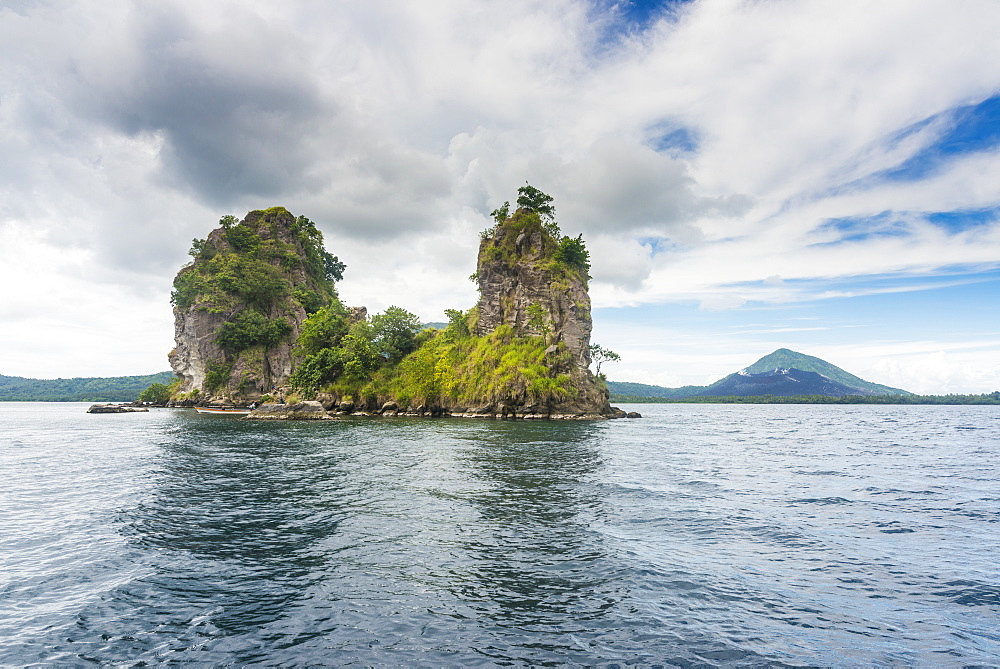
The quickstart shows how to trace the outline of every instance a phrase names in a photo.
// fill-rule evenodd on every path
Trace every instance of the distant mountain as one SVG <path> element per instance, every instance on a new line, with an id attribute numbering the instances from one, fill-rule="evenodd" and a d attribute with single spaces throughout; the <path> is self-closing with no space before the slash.
<path id="1" fill-rule="evenodd" d="M 44 380 L 0 375 L 0 401 L 80 401 L 103 402 L 123 402 L 134 401 L 142 390 L 154 383 L 169 384 L 175 377 L 172 372 L 161 372 L 153 375 L 118 377 L 98 377 Z"/>
<path id="2" fill-rule="evenodd" d="M 886 395 L 912 394 L 906 391 L 866 381 L 838 367 L 819 358 L 792 351 L 786 348 L 781 348 L 762 358 L 744 370 L 752 375 L 781 368 L 815 372 L 846 386 L 869 391 L 861 394 Z"/>
<path id="3" fill-rule="evenodd" d="M 752 374 L 743 370 L 728 376 L 695 395 L 700 396 L 755 396 L 764 395 L 787 396 L 821 395 L 838 397 L 848 395 L 873 395 L 873 392 L 839 383 L 819 373 L 797 369 L 778 368 L 770 371 Z"/>
<path id="4" fill-rule="evenodd" d="M 623 401 L 627 397 L 655 397 L 670 398 L 732 396 L 751 396 L 772 395 L 779 396 L 812 395 L 838 396 L 853 395 L 869 396 L 874 395 L 912 395 L 906 391 L 866 381 L 821 359 L 782 348 L 760 359 L 741 371 L 731 374 L 708 386 L 687 386 L 680 388 L 671 388 L 635 383 L 607 381 L 607 385 L 615 401 Z"/>

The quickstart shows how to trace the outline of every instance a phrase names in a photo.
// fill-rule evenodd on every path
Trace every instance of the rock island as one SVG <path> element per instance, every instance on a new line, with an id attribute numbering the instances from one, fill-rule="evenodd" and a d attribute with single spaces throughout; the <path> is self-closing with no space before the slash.
<path id="1" fill-rule="evenodd" d="M 193 240 L 192 261 L 177 273 L 173 294 L 176 345 L 168 360 L 181 381 L 172 398 L 173 406 L 258 404 L 250 418 L 326 419 L 338 414 L 422 415 L 509 418 L 591 419 L 626 416 L 610 404 L 605 381 L 590 371 L 591 316 L 588 289 L 589 254 L 581 237 L 563 236 L 554 219 L 553 199 L 529 185 L 519 188 L 518 207 L 511 213 L 507 202 L 493 213 L 495 225 L 481 233 L 477 269 L 471 278 L 478 283 L 480 299 L 470 310 L 447 310 L 448 326 L 424 329 L 416 315 L 396 306 L 371 316 L 364 307 L 348 307 L 340 301 L 335 286 L 347 267 L 324 248 L 322 234 L 308 218 L 294 216 L 282 207 L 249 212 L 242 221 L 227 215 L 205 240 Z"/>

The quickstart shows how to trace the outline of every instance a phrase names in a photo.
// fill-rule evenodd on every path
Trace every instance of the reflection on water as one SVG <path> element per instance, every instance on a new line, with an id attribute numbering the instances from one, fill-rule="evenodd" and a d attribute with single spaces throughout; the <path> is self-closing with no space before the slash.
<path id="1" fill-rule="evenodd" d="M 606 590 L 607 577 L 596 566 L 606 559 L 600 536 L 590 529 L 591 520 L 601 512 L 601 492 L 591 479 L 603 463 L 595 442 L 597 431 L 593 424 L 541 425 L 524 422 L 500 426 L 469 439 L 460 461 L 471 478 L 483 483 L 483 487 L 467 497 L 479 513 L 475 535 L 461 542 L 470 560 L 467 575 L 456 594 L 493 619 L 497 625 L 523 630 L 544 626 L 562 626 L 569 619 L 582 626 L 612 603 Z"/>
<path id="2" fill-rule="evenodd" d="M 355 419 L 311 424 L 242 422 L 176 410 L 95 417 L 71 406 L 38 406 L 9 411 L 0 404 L 0 432 L 10 438 L 0 457 L 0 663 L 432 665 L 603 663 L 696 666 L 738 664 L 987 664 L 999 656 L 1000 576 L 996 571 L 1000 417 L 988 407 L 781 407 L 667 406 L 642 408 L 642 421 L 548 423 L 404 419 Z"/>

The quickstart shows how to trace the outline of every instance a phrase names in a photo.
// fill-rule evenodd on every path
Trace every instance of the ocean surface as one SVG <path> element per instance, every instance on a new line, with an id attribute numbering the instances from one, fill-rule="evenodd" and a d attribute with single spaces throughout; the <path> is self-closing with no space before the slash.
<path id="1" fill-rule="evenodd" d="M 2 403 L 0 407 L 0 664 L 204 664 L 469 666 L 578 664 L 683 666 L 844 665 L 953 666 L 1000 663 L 1000 406 L 625 405 L 646 418 L 601 422 L 511 422 L 450 419 L 353 419 L 314 423 L 253 422 L 166 409 L 137 414 L 87 415 L 86 404 Z"/>

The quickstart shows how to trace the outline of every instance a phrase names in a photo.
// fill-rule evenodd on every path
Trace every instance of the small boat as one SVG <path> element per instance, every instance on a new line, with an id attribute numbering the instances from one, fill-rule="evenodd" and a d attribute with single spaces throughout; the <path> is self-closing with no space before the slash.
<path id="1" fill-rule="evenodd" d="M 251 413 L 252 409 L 248 408 L 230 408 L 208 407 L 195 407 L 198 412 L 204 414 L 238 416 L 245 416 Z"/>

